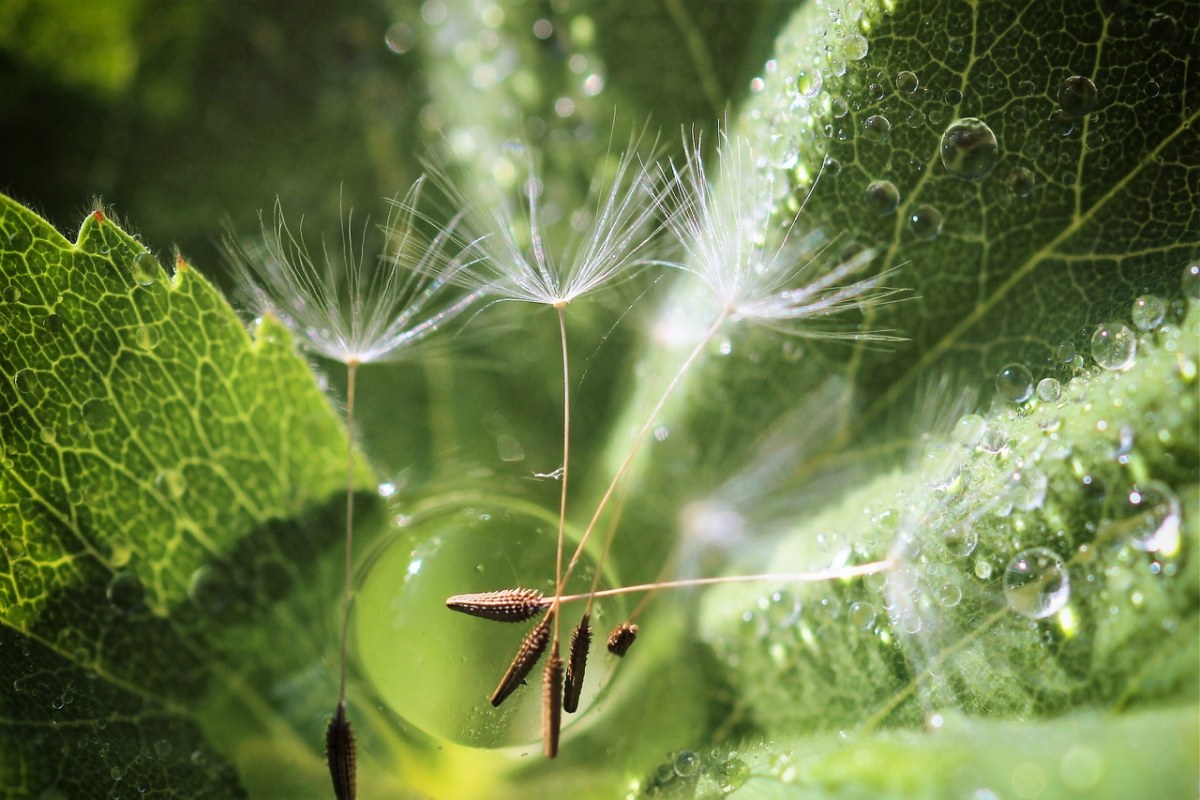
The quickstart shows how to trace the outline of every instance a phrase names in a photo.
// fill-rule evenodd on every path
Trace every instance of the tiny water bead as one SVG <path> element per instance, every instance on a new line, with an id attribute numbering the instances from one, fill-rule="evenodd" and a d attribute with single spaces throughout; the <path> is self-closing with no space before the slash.
<path id="1" fill-rule="evenodd" d="M 1152 295 L 1143 295 L 1135 300 L 1131 313 L 1131 319 L 1137 328 L 1144 331 L 1153 329 L 1162 323 L 1166 315 L 1167 309 L 1167 302 L 1159 297 Z"/>
<path id="2" fill-rule="evenodd" d="M 864 195 L 867 207 L 876 214 L 885 215 L 893 213 L 898 205 L 900 197 L 899 192 L 894 184 L 886 180 L 876 180 L 867 185 Z"/>
<path id="3" fill-rule="evenodd" d="M 999 143 L 992 129 L 983 121 L 977 118 L 968 117 L 955 120 L 942 135 L 940 149 L 942 163 L 950 174 L 966 180 L 978 180 L 988 175 L 994 169 L 999 157 Z"/>
<path id="4" fill-rule="evenodd" d="M 1060 85 L 1058 93 L 1058 101 L 1062 110 L 1073 117 L 1082 117 L 1095 109 L 1098 101 L 1097 86 L 1088 78 L 1081 75 L 1075 75 L 1068 78 Z"/>
<path id="5" fill-rule="evenodd" d="M 1186 265 L 1181 276 L 1181 289 L 1184 296 L 1193 301 L 1200 301 L 1200 261 L 1195 261 Z"/>
<path id="6" fill-rule="evenodd" d="M 1016 167 L 1009 176 L 1009 188 L 1013 195 L 1024 198 L 1029 196 L 1033 191 L 1035 184 L 1035 179 L 1033 174 L 1029 169 L 1022 167 Z"/>
<path id="7" fill-rule="evenodd" d="M 519 688 L 497 709 L 488 700 L 533 623 L 507 624 L 451 612 L 444 606 L 447 596 L 520 587 L 554 594 L 557 517 L 541 509 L 482 500 L 469 506 L 453 506 L 421 514 L 386 538 L 372 555 L 354 607 L 353 629 L 358 662 L 380 702 L 414 726 L 435 737 L 475 747 L 494 748 L 530 744 L 541 736 L 540 668 L 535 667 L 529 686 Z M 581 713 L 593 703 L 605 685 L 617 660 L 600 658 L 593 651 L 579 706 Z M 625 598 L 612 598 L 596 603 L 590 620 L 594 630 L 605 631 L 626 617 Z M 583 558 L 566 591 L 587 592 L 594 570 L 593 562 Z M 560 622 L 568 637 L 584 607 L 580 604 L 564 605 Z"/>
<path id="8" fill-rule="evenodd" d="M 1069 574 L 1063 561 L 1054 551 L 1044 547 L 1034 547 L 1018 553 L 1006 568 L 1004 576 L 1004 594 L 1008 606 L 1019 614 L 1034 619 L 1041 619 L 1057 613 L 1069 600 L 1070 592 Z"/>
<path id="9" fill-rule="evenodd" d="M 106 598 L 113 609 L 119 613 L 128 614 L 143 608 L 145 590 L 140 580 L 133 572 L 122 571 L 115 574 L 110 580 L 106 588 Z"/>
<path id="10" fill-rule="evenodd" d="M 930 240 L 935 238 L 941 233 L 943 221 L 941 212 L 934 206 L 927 204 L 921 204 L 909 215 L 909 225 L 914 234 L 920 239 Z"/>
<path id="11" fill-rule="evenodd" d="M 1096 363 L 1104 369 L 1122 371 L 1131 368 L 1136 361 L 1137 343 L 1136 336 L 1130 328 L 1121 322 L 1108 322 L 1098 325 L 1091 337 L 1091 354 Z"/>
<path id="12" fill-rule="evenodd" d="M 1003 399 L 1012 403 L 1022 403 L 1030 399 L 1033 393 L 1033 388 L 1032 376 L 1029 369 L 1023 365 L 1014 363 L 1005 366 L 997 374 L 995 382 L 998 395 Z"/>

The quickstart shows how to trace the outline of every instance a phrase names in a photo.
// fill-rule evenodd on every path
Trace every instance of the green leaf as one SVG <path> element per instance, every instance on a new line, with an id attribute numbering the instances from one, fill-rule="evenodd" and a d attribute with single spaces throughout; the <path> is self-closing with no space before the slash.
<path id="1" fill-rule="evenodd" d="M 223 797 L 241 794 L 240 783 L 225 759 L 237 732 L 223 730 L 215 752 L 196 720 L 204 697 L 260 691 L 277 661 L 247 648 L 242 627 L 255 622 L 273 603 L 313 581 L 315 558 L 339 537 L 337 525 L 311 526 L 322 505 L 344 488 L 347 440 L 339 422 L 288 335 L 274 320 L 262 319 L 253 339 L 217 291 L 180 258 L 169 277 L 155 257 L 100 210 L 87 216 L 73 244 L 40 218 L 7 198 L 0 198 L 0 295 L 5 298 L 0 333 L 0 531 L 0 608 L 5 656 L 0 662 L 0 685 L 4 789 L 30 795 L 54 789 L 74 797 L 80 787 L 131 786 L 173 797 Z M 306 637 L 274 652 L 279 660 L 313 658 Z"/>
<path id="2" fill-rule="evenodd" d="M 1177 765 L 1194 759 L 1200 736 L 1192 710 L 1158 710 L 1114 717 L 1085 713 L 1046 722 L 994 722 L 947 715 L 928 731 L 892 732 L 872 735 L 822 736 L 750 746 L 740 751 L 718 750 L 710 754 L 685 751 L 675 754 L 643 787 L 643 795 L 664 798 L 735 798 L 739 800 L 785 800 L 795 798 L 1037 797 L 1046 800 L 1061 797 L 1123 798 L 1151 793 L 1181 797 L 1192 791 L 1192 778 Z"/>

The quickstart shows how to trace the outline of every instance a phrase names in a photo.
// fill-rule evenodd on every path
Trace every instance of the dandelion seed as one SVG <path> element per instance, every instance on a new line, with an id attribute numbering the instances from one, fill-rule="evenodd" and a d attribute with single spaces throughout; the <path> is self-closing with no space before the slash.
<path id="1" fill-rule="evenodd" d="M 455 595 L 446 600 L 447 608 L 474 616 L 502 622 L 522 622 L 535 616 L 544 608 L 542 592 L 530 589 L 517 588 L 481 593 Z"/>
<path id="2" fill-rule="evenodd" d="M 497 707 L 522 684 L 545 650 L 550 639 L 550 628 L 555 615 L 552 608 L 535 627 L 525 637 L 508 669 L 491 696 L 490 701 L 493 706 Z"/>
<path id="3" fill-rule="evenodd" d="M 578 707 L 580 696 L 582 691 L 589 649 L 592 638 L 589 615 L 585 613 L 573 631 L 568 662 L 566 668 L 563 698 L 563 710 L 569 713 L 575 713 Z"/>

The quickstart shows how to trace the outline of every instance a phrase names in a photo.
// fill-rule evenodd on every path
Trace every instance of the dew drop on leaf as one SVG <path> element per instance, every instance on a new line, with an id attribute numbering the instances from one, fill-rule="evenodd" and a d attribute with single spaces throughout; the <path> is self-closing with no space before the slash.
<path id="1" fill-rule="evenodd" d="M 952 436 L 954 441 L 965 447 L 970 448 L 975 446 L 983 435 L 987 425 L 986 421 L 980 416 L 976 414 L 966 414 L 957 421 Z"/>
<path id="2" fill-rule="evenodd" d="M 899 192 L 892 182 L 885 180 L 877 180 L 870 182 L 865 191 L 865 200 L 869 209 L 880 215 L 886 215 L 894 212 L 899 202 Z"/>
<path id="3" fill-rule="evenodd" d="M 869 46 L 867 38 L 860 34 L 851 34 L 844 39 L 844 53 L 848 59 L 856 61 L 865 58 L 869 50 Z"/>
<path id="4" fill-rule="evenodd" d="M 909 221 L 910 228 L 918 238 L 929 240 L 936 238 L 941 232 L 943 219 L 940 211 L 934 206 L 927 204 L 921 204 L 910 214 Z"/>
<path id="5" fill-rule="evenodd" d="M 978 180 L 988 175 L 994 169 L 999 157 L 999 143 L 992 129 L 984 122 L 978 118 L 968 117 L 955 120 L 942 135 L 940 149 L 942 163 L 950 174 L 969 180 Z"/>
<path id="6" fill-rule="evenodd" d="M 1067 602 L 1070 594 L 1069 575 L 1061 558 L 1050 549 L 1043 547 L 1034 547 L 1018 553 L 1006 568 L 1004 576 L 1004 595 L 1010 608 L 1026 617 L 1040 619 L 1056 614 Z"/>
<path id="7" fill-rule="evenodd" d="M 135 342 L 141 348 L 148 351 L 156 348 L 161 338 L 160 334 L 157 328 L 151 326 L 143 325 L 137 328 L 135 332 Z"/>
<path id="8" fill-rule="evenodd" d="M 1033 393 L 1033 387 L 1032 376 L 1028 368 L 1021 364 L 1007 364 L 997 374 L 995 382 L 998 395 L 1006 401 L 1014 403 L 1022 403 L 1030 399 Z"/>
<path id="9" fill-rule="evenodd" d="M 865 136 L 867 140 L 877 143 L 886 143 L 890 137 L 891 123 L 884 115 L 871 115 L 864 121 L 863 125 Z"/>
<path id="10" fill-rule="evenodd" d="M 1009 188 L 1013 195 L 1020 197 L 1028 197 L 1033 191 L 1035 184 L 1035 179 L 1033 173 L 1028 169 L 1024 167 L 1016 167 L 1009 176 Z"/>
<path id="11" fill-rule="evenodd" d="M 1139 330 L 1151 330 L 1161 324 L 1165 317 L 1167 310 L 1167 304 L 1165 300 L 1154 295 L 1143 295 L 1135 300 L 1131 313 L 1131 317 L 1134 324 Z"/>
<path id="12" fill-rule="evenodd" d="M 115 574 L 110 580 L 106 588 L 106 598 L 113 609 L 122 614 L 132 613 L 142 607 L 144 598 L 144 588 L 139 578 L 133 572 L 123 571 Z"/>
<path id="13" fill-rule="evenodd" d="M 1127 370 L 1135 364 L 1137 347 L 1136 336 L 1130 328 L 1121 322 L 1106 322 L 1097 326 L 1091 338 L 1091 355 L 1098 365 L 1105 369 L 1119 371 Z"/>
<path id="14" fill-rule="evenodd" d="M 687 778 L 696 774 L 700 767 L 700 756 L 690 751 L 684 750 L 679 752 L 675 758 L 673 767 L 675 774 L 682 778 Z"/>
<path id="15" fill-rule="evenodd" d="M 1193 301 L 1200 301 L 1200 261 L 1195 261 L 1186 265 L 1181 277 L 1181 288 L 1184 296 Z"/>
<path id="16" fill-rule="evenodd" d="M 131 266 L 133 278 L 138 285 L 145 286 L 153 285 L 161 268 L 156 258 L 148 252 L 142 252 L 133 258 Z"/>
<path id="17" fill-rule="evenodd" d="M 1104 521 L 1105 530 L 1127 537 L 1132 546 L 1145 552 L 1160 553 L 1165 556 L 1172 556 L 1178 553 L 1180 546 L 1181 507 L 1179 499 L 1170 487 L 1158 480 L 1150 480 L 1136 486 L 1126 496 L 1114 513 L 1114 517 Z"/>
<path id="18" fill-rule="evenodd" d="M 896 77 L 896 86 L 899 91 L 906 94 L 911 94 L 916 91 L 919 85 L 919 80 L 916 74 L 910 71 L 900 71 Z"/>
<path id="19" fill-rule="evenodd" d="M 1057 379 L 1053 378 L 1045 378 L 1038 382 L 1035 391 L 1037 398 L 1041 401 L 1047 403 L 1055 402 L 1061 398 L 1061 385 Z"/>
<path id="20" fill-rule="evenodd" d="M 1058 92 L 1058 101 L 1062 110 L 1073 117 L 1082 117 L 1096 108 L 1098 96 L 1097 87 L 1089 78 L 1079 75 L 1074 75 L 1063 81 Z"/>

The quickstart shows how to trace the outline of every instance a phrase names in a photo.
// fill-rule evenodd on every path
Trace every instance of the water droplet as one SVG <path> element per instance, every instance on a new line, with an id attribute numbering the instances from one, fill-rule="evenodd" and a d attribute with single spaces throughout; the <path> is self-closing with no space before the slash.
<path id="1" fill-rule="evenodd" d="M 123 571 L 115 574 L 110 580 L 106 588 L 106 598 L 113 609 L 122 614 L 128 614 L 141 609 L 143 605 L 145 590 L 139 578 L 133 572 Z"/>
<path id="2" fill-rule="evenodd" d="M 968 523 L 962 523 L 947 531 L 945 535 L 945 545 L 955 557 L 964 558 L 970 555 L 975 549 L 978 543 L 978 534 L 972 525 Z"/>
<path id="3" fill-rule="evenodd" d="M 1073 361 L 1077 355 L 1077 351 L 1073 342 L 1069 341 L 1062 341 L 1057 347 L 1055 353 L 1055 358 L 1061 363 L 1069 363 Z"/>
<path id="4" fill-rule="evenodd" d="M 875 624 L 876 618 L 876 610 L 871 604 L 866 602 L 856 601 L 849 606 L 848 613 L 848 618 L 851 623 L 857 627 L 864 630 L 870 629 Z"/>
<path id="5" fill-rule="evenodd" d="M 872 115 L 867 117 L 863 124 L 865 136 L 870 142 L 883 143 L 888 141 L 890 135 L 891 125 L 890 121 L 883 115 Z"/>
<path id="6" fill-rule="evenodd" d="M 956 89 L 948 89 L 944 94 L 943 98 L 945 103 L 948 105 L 958 105 L 962 100 L 962 94 L 960 90 Z"/>
<path id="7" fill-rule="evenodd" d="M 797 88 L 804 97 L 812 98 L 816 96 L 820 91 L 823 85 L 823 76 L 820 71 L 814 70 L 810 72 L 802 70 L 797 74 L 796 81 Z"/>
<path id="8" fill-rule="evenodd" d="M 407 53 L 411 48 L 415 39 L 414 33 L 409 25 L 397 21 L 387 29 L 385 36 L 385 44 L 391 52 L 400 55 Z"/>
<path id="9" fill-rule="evenodd" d="M 985 177 L 993 170 L 999 157 L 999 146 L 996 136 L 990 127 L 980 119 L 967 117 L 959 119 L 952 123 L 942 136 L 940 148 L 942 162 L 948 172 L 958 177 L 969 180 L 975 180 Z"/>
<path id="10" fill-rule="evenodd" d="M 1126 502 L 1116 511 L 1120 518 L 1105 520 L 1105 532 L 1113 532 L 1127 537 L 1133 546 L 1145 552 L 1158 553 L 1168 557 L 1177 554 L 1180 548 L 1181 507 L 1179 499 L 1170 487 L 1158 480 L 1150 480 L 1136 486 L 1126 495 Z"/>
<path id="11" fill-rule="evenodd" d="M 848 59 L 857 61 L 863 59 L 868 54 L 869 48 L 869 44 L 865 36 L 858 34 L 851 34 L 845 38 L 843 52 Z"/>
<path id="12" fill-rule="evenodd" d="M 841 172 L 842 166 L 839 160 L 827 155 L 823 163 L 823 167 L 826 174 L 833 176 L 837 175 Z"/>
<path id="13" fill-rule="evenodd" d="M 1009 187 L 1012 194 L 1018 197 L 1028 197 L 1033 191 L 1035 184 L 1034 174 L 1029 169 L 1022 167 L 1017 167 L 1011 173 L 1009 179 Z"/>
<path id="14" fill-rule="evenodd" d="M 977 414 L 966 414 L 957 421 L 952 436 L 955 442 L 965 447 L 972 448 L 980 440 L 986 428 L 987 422 Z"/>
<path id="15" fill-rule="evenodd" d="M 1074 117 L 1081 117 L 1094 110 L 1097 104 L 1098 96 L 1096 85 L 1088 78 L 1080 75 L 1075 75 L 1066 79 L 1060 86 L 1058 94 L 1058 102 L 1063 111 Z"/>
<path id="16" fill-rule="evenodd" d="M 142 325 L 137 328 L 135 332 L 135 341 L 138 346 L 145 350 L 152 350 L 157 347 L 161 338 L 161 334 L 156 327 Z"/>
<path id="17" fill-rule="evenodd" d="M 849 106 L 847 101 L 842 96 L 835 96 L 831 101 L 831 110 L 834 118 L 839 119 L 843 118 L 849 113 Z"/>
<path id="18" fill-rule="evenodd" d="M 750 769 L 748 764 L 740 758 L 731 757 L 717 768 L 716 775 L 721 791 L 728 793 L 735 791 L 743 785 L 750 778 Z"/>
<path id="19" fill-rule="evenodd" d="M 209 565 L 205 565 L 199 568 L 192 573 L 187 589 L 189 598 L 197 607 L 208 613 L 218 613 L 224 610 L 230 603 L 230 587 L 227 579 L 222 571 Z"/>
<path id="20" fill-rule="evenodd" d="M 30 402 L 35 402 L 45 396 L 45 387 L 41 382 L 36 371 L 32 369 L 21 369 L 16 372 L 13 378 L 14 383 L 18 391 Z"/>
<path id="21" fill-rule="evenodd" d="M 1008 402 L 1017 403 L 1022 403 L 1030 399 L 1033 393 L 1033 387 L 1032 376 L 1028 368 L 1023 365 L 1014 363 L 1006 365 L 997 374 L 995 381 L 996 389 L 999 396 Z"/>
<path id="22" fill-rule="evenodd" d="M 936 238 L 941 232 L 943 219 L 940 211 L 934 206 L 927 204 L 922 204 L 911 213 L 909 219 L 910 227 L 915 235 L 919 238 L 929 240 Z"/>
<path id="23" fill-rule="evenodd" d="M 176 500 L 180 499 L 184 494 L 186 487 L 186 482 L 181 472 L 176 469 L 171 468 L 163 470 L 156 475 L 154 482 L 155 486 L 164 491 L 171 499 Z"/>
<path id="24" fill-rule="evenodd" d="M 900 71 L 896 77 L 896 84 L 897 90 L 903 93 L 910 94 L 914 93 L 919 86 L 919 80 L 915 73 L 908 71 Z"/>
<path id="25" fill-rule="evenodd" d="M 1196 261 L 1188 264 L 1183 271 L 1181 278 L 1181 288 L 1184 296 L 1193 301 L 1200 301 L 1200 261 Z"/>
<path id="26" fill-rule="evenodd" d="M 947 583 L 942 586 L 938 593 L 938 603 L 945 608 L 951 608 L 957 606 L 962 599 L 963 593 L 961 589 L 955 584 Z"/>
<path id="27" fill-rule="evenodd" d="M 686 750 L 679 752 L 674 761 L 673 768 L 675 774 L 682 778 L 690 777 L 694 775 L 699 771 L 701 759 L 697 754 Z"/>
<path id="28" fill-rule="evenodd" d="M 1027 467 L 1012 473 L 1009 480 L 1009 496 L 1015 509 L 1022 511 L 1031 511 L 1040 508 L 1045 500 L 1048 484 L 1048 477 L 1039 470 Z"/>
<path id="29" fill-rule="evenodd" d="M 1070 594 L 1069 575 L 1062 560 L 1057 554 L 1045 547 L 1034 547 L 1018 553 L 1009 564 L 1004 575 L 1004 595 L 1010 608 L 1026 617 L 1040 619 L 1056 614 L 1067 602 Z"/>
<path id="30" fill-rule="evenodd" d="M 872 181 L 866 188 L 865 195 L 866 203 L 869 209 L 880 215 L 886 215 L 894 212 L 899 202 L 899 192 L 892 182 L 885 180 Z"/>
<path id="31" fill-rule="evenodd" d="M 1007 445 L 1008 440 L 1006 435 L 1001 427 L 997 425 L 989 423 L 986 427 L 982 436 L 979 442 L 979 446 L 983 451 L 995 454 L 1004 450 Z"/>
<path id="32" fill-rule="evenodd" d="M 1061 396 L 1061 386 L 1058 380 L 1053 378 L 1045 378 L 1038 382 L 1035 392 L 1039 400 L 1046 403 L 1056 402 Z"/>
<path id="33" fill-rule="evenodd" d="M 1166 316 L 1167 304 L 1165 300 L 1154 295 L 1143 295 L 1135 300 L 1131 315 L 1134 325 L 1141 330 L 1151 330 L 1161 324 Z"/>
<path id="34" fill-rule="evenodd" d="M 1121 371 L 1129 369 L 1135 363 L 1137 347 L 1136 336 L 1130 328 L 1121 322 L 1109 322 L 1098 325 L 1091 338 L 1091 355 L 1098 365 L 1105 369 Z"/>
<path id="35" fill-rule="evenodd" d="M 1063 137 L 1069 136 L 1075 131 L 1076 123 L 1076 119 L 1066 112 L 1062 110 L 1057 110 L 1052 112 L 1048 120 L 1051 131 L 1058 136 Z"/>
<path id="36" fill-rule="evenodd" d="M 152 285 L 161 271 L 161 267 L 155 257 L 150 252 L 141 252 L 133 258 L 131 266 L 132 275 L 136 283 L 142 286 Z"/>
<path id="37" fill-rule="evenodd" d="M 993 570 L 991 564 L 985 559 L 978 559 L 975 563 L 973 572 L 981 580 L 988 580 L 991 578 Z"/>

